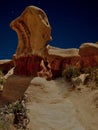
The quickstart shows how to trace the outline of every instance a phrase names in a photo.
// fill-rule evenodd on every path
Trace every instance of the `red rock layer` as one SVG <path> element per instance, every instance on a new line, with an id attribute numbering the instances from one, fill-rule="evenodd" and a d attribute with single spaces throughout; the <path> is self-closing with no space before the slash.
<path id="1" fill-rule="evenodd" d="M 66 57 L 68 58 L 56 57 L 52 59 L 54 60 L 50 61 L 50 64 L 53 77 L 52 75 L 52 77 L 53 79 L 59 77 L 63 76 L 62 75 L 63 70 L 64 72 L 64 68 L 65 70 L 67 65 L 73 66 L 77 66 L 75 67 L 80 68 L 80 57 L 76 56 L 78 57 Z"/>
<path id="2" fill-rule="evenodd" d="M 58 77 L 62 76 L 62 72 L 63 72 L 67 65 L 74 66 L 78 67 L 76 68 L 94 67 L 98 66 L 98 45 L 91 43 L 83 44 L 82 45 L 79 50 L 79 53 L 78 50 L 72 49 L 68 50 L 64 49 L 63 50 L 58 48 L 50 47 L 50 50 L 48 48 L 48 52 L 50 51 L 51 53 L 45 53 L 45 59 L 47 59 L 49 61 L 51 69 L 53 79 Z M 17 75 L 33 76 L 37 76 L 37 72 L 41 71 L 40 70 L 40 63 L 42 58 L 41 57 L 32 55 L 33 56 L 21 57 L 15 60 L 15 69 L 14 73 Z"/>
<path id="3" fill-rule="evenodd" d="M 58 58 L 54 58 L 51 62 L 50 64 L 51 68 L 52 76 L 53 79 L 61 76 L 62 74 L 62 57 L 61 59 L 57 57 Z"/>
<path id="4" fill-rule="evenodd" d="M 80 68 L 80 57 L 76 56 L 78 57 L 74 57 L 64 58 L 62 65 L 62 70 L 63 72 L 64 68 L 65 70 L 67 65 L 73 66 L 77 66 L 75 67 Z"/>
<path id="5" fill-rule="evenodd" d="M 40 71 L 40 63 L 42 58 L 38 56 L 32 55 L 33 56 L 21 57 L 17 59 L 14 59 L 15 65 L 14 73 L 15 75 L 26 76 L 37 76 L 37 72 Z"/>
<path id="6" fill-rule="evenodd" d="M 88 67 L 94 67 L 98 66 L 98 44 L 96 43 L 85 43 L 81 45 L 79 50 L 79 54 L 81 58 L 81 68 Z"/>
<path id="7" fill-rule="evenodd" d="M 94 55 L 90 56 L 82 56 L 81 59 L 81 68 L 90 67 L 94 67 L 98 66 L 98 55 Z"/>

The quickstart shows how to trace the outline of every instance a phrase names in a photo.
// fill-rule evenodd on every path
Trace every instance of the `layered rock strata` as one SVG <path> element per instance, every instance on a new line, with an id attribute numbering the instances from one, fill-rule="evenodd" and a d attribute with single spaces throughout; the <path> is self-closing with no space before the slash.
<path id="1" fill-rule="evenodd" d="M 18 41 L 19 39 L 18 45 L 15 56 L 17 58 L 25 56 L 34 55 L 42 55 L 42 53 L 44 49 L 47 44 L 51 39 L 51 29 L 50 25 L 48 21 L 48 19 L 44 11 L 41 9 L 37 7 L 33 6 L 28 6 L 19 17 L 12 21 L 10 25 L 12 29 L 16 31 L 18 36 Z"/>
<path id="2" fill-rule="evenodd" d="M 73 49 L 75 48 L 71 49 L 62 49 L 50 46 L 47 47 L 48 52 L 48 56 L 47 57 L 50 63 L 51 69 L 53 76 L 53 78 L 59 77 L 61 76 L 63 71 L 66 67 L 67 65 L 74 66 L 78 66 L 76 67 L 80 68 L 80 60 L 79 49 Z"/>
<path id="3" fill-rule="evenodd" d="M 49 63 L 51 68 L 52 76 L 54 78 L 59 77 L 61 76 L 64 69 L 66 69 L 66 65 L 75 66 L 79 68 L 91 67 L 98 66 L 98 44 L 90 43 L 85 43 L 81 45 L 79 49 L 74 48 L 70 49 L 62 49 L 54 47 L 48 45 L 48 42 L 51 41 L 51 27 L 48 20 L 47 16 L 43 10 L 37 7 L 33 6 L 28 6 L 19 17 L 12 21 L 10 25 L 12 29 L 16 31 L 19 39 L 18 46 L 16 50 L 16 53 L 13 55 L 14 67 L 15 65 L 14 74 L 18 75 L 33 76 L 37 76 L 37 74 L 40 70 L 41 69 L 40 64 L 42 60 L 47 61 L 47 59 Z"/>
<path id="4" fill-rule="evenodd" d="M 28 6 L 19 17 L 12 21 L 10 25 L 12 29 L 16 31 L 18 36 L 18 40 L 19 40 L 17 49 L 15 55 L 13 57 L 15 68 L 15 69 L 14 73 L 17 75 L 37 75 L 37 72 L 39 69 L 41 57 L 42 57 L 45 50 L 45 46 L 47 45 L 48 41 L 52 40 L 51 39 L 51 29 L 50 25 L 48 21 L 48 19 L 44 11 L 41 9 L 37 7 L 33 6 Z"/>
<path id="5" fill-rule="evenodd" d="M 30 55 L 32 56 L 23 57 L 17 58 L 19 59 L 14 59 L 15 65 L 14 73 L 15 75 L 26 76 L 37 76 L 37 72 L 40 71 L 40 63 L 42 59 L 41 57 L 34 55 Z"/>

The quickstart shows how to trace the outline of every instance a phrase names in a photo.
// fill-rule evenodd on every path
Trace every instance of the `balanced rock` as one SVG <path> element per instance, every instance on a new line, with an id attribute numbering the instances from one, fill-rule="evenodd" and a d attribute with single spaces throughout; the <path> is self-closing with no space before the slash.
<path id="1" fill-rule="evenodd" d="M 81 67 L 93 67 L 98 66 L 98 44 L 96 43 L 85 43 L 80 46 L 79 53 L 81 57 Z"/>
<path id="2" fill-rule="evenodd" d="M 14 62 L 15 66 L 15 74 L 24 75 L 35 75 L 37 68 L 39 71 L 39 67 L 41 59 L 41 58 L 44 54 L 44 52 L 46 48 L 47 43 L 51 40 L 51 29 L 50 25 L 48 21 L 48 19 L 44 11 L 41 9 L 37 7 L 33 6 L 28 6 L 19 17 L 12 21 L 10 25 L 12 29 L 16 31 L 18 36 L 18 41 L 19 39 L 18 46 L 16 52 L 16 53 L 13 57 Z"/>

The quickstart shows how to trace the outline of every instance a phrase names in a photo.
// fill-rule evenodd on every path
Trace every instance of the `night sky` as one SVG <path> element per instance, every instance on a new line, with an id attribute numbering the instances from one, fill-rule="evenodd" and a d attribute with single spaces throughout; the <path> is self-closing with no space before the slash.
<path id="1" fill-rule="evenodd" d="M 82 43 L 87 42 L 94 42 L 98 41 L 98 0 L 84 0 L 86 1 L 80 0 L 76 0 L 78 1 L 72 0 L 6 0 L 8 1 L 3 0 L 0 4 L 0 59 L 10 59 L 15 52 L 18 42 L 17 34 L 9 27 L 10 22 L 20 15 L 25 8 L 30 5 L 34 5 L 39 7 L 43 9 L 47 15 L 51 26 L 52 28 L 52 36 L 53 40 L 49 43 L 50 45 L 62 48 L 78 48 Z"/>

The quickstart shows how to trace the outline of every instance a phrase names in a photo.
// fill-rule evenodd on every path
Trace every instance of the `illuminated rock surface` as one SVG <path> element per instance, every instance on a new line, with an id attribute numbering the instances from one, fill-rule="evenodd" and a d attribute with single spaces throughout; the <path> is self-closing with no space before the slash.
<path id="1" fill-rule="evenodd" d="M 18 36 L 18 46 L 16 52 L 15 57 L 18 58 L 22 56 L 23 56 L 36 55 L 34 54 L 40 55 L 41 51 L 43 51 L 44 48 L 51 39 L 51 29 L 50 25 L 48 21 L 48 19 L 44 11 L 41 9 L 37 7 L 33 6 L 28 6 L 19 17 L 12 21 L 10 25 L 12 29 L 16 31 Z"/>
<path id="2" fill-rule="evenodd" d="M 14 74 L 22 76 L 37 76 L 37 74 L 40 70 L 40 64 L 42 59 L 46 60 L 47 59 L 51 67 L 52 77 L 53 79 L 59 77 L 63 76 L 62 75 L 63 70 L 67 68 L 65 67 L 69 65 L 71 66 L 75 66 L 78 68 L 93 67 L 98 66 L 98 43 L 85 43 L 81 45 L 79 49 L 73 48 L 67 49 L 63 49 L 50 46 L 48 43 L 52 38 L 51 37 L 51 27 L 48 20 L 47 16 L 43 10 L 37 7 L 33 6 L 28 6 L 19 17 L 12 21 L 10 25 L 12 29 L 16 31 L 18 36 L 18 46 L 16 50 L 16 53 L 13 55 L 14 67 L 15 65 Z"/>
<path id="3" fill-rule="evenodd" d="M 44 52 L 45 47 L 47 44 L 47 42 L 51 40 L 51 28 L 46 15 L 44 12 L 44 11 L 37 7 L 33 6 L 30 6 L 26 8 L 20 16 L 13 21 L 12 21 L 10 25 L 12 29 L 16 31 L 18 36 L 18 41 L 19 39 L 18 46 L 16 52 L 16 53 L 13 57 L 14 62 L 15 66 L 15 74 L 18 75 L 25 75 L 30 76 L 30 75 L 34 76 L 37 75 L 37 71 L 39 71 L 39 67 L 41 59 L 40 61 L 40 55 L 42 56 Z"/>

